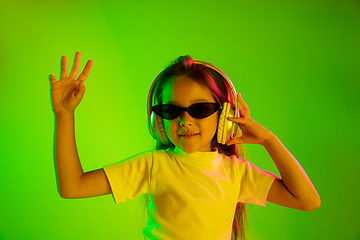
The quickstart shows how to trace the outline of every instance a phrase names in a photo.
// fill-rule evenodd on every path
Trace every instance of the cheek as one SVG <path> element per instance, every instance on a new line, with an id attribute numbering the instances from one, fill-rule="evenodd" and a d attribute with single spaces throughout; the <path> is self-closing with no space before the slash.
<path id="1" fill-rule="evenodd" d="M 207 130 L 205 132 L 210 135 L 211 135 L 211 138 L 214 135 L 217 129 L 218 125 L 218 114 L 215 115 L 215 114 L 206 119 L 206 120 L 202 125 L 203 130 Z"/>
<path id="2" fill-rule="evenodd" d="M 211 124 L 213 127 L 214 135 L 216 131 L 217 131 L 219 118 L 219 113 L 217 112 L 214 116 L 214 117 Z"/>
<path id="3" fill-rule="evenodd" d="M 218 126 L 219 116 L 219 112 L 218 112 L 216 113 L 215 114 L 211 116 L 211 123 L 210 123 L 212 127 L 214 127 L 216 130 Z"/>
<path id="4" fill-rule="evenodd" d="M 167 135 L 169 139 L 174 139 L 174 138 L 177 134 L 176 135 L 177 131 L 177 125 L 176 120 L 168 120 L 164 119 L 164 126 L 166 134 Z"/>
<path id="5" fill-rule="evenodd" d="M 217 128 L 219 119 L 220 113 L 218 110 L 215 115 L 216 128 Z"/>

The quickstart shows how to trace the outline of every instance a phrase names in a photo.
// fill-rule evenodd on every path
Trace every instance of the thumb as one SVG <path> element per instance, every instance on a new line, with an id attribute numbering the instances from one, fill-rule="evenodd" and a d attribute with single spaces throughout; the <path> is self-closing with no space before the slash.
<path id="1" fill-rule="evenodd" d="M 48 77 L 51 84 L 55 83 L 56 81 L 55 76 L 51 75 L 48 76 L 50 77 Z"/>

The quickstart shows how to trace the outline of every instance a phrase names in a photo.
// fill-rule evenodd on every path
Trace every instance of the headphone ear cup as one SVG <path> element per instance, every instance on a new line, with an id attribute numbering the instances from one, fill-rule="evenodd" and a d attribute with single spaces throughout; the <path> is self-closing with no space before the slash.
<path id="1" fill-rule="evenodd" d="M 151 114 L 151 124 L 153 136 L 155 139 L 163 143 L 165 143 L 169 142 L 168 138 L 166 134 L 163 122 L 163 119 L 159 117 L 153 112 Z"/>
<path id="2" fill-rule="evenodd" d="M 226 118 L 230 117 L 234 117 L 234 111 L 232 107 L 228 102 L 224 102 L 222 111 L 220 115 L 218 123 L 217 138 L 217 142 L 220 144 L 226 144 L 234 134 L 233 129 L 233 122 L 230 121 Z"/>

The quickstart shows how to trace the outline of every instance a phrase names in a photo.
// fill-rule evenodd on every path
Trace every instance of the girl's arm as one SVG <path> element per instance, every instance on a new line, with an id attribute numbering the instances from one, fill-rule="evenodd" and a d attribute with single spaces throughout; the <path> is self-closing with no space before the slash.
<path id="1" fill-rule="evenodd" d="M 80 162 L 76 146 L 75 138 L 74 119 L 74 111 L 82 99 L 85 92 L 84 82 L 88 75 L 92 66 L 92 60 L 88 61 L 82 73 L 76 79 L 78 72 L 80 60 L 80 53 L 76 53 L 74 64 L 69 76 L 67 69 L 67 58 L 63 55 L 61 63 L 61 75 L 58 82 L 53 75 L 49 76 L 51 87 L 52 108 L 55 115 L 55 144 L 54 148 L 55 168 L 57 178 L 58 190 L 61 197 L 66 198 L 76 198 L 97 196 L 112 193 L 106 175 L 102 169 L 84 173 Z"/>
<path id="2" fill-rule="evenodd" d="M 318 193 L 305 172 L 299 163 L 285 147 L 275 135 L 265 128 L 251 119 L 249 108 L 238 93 L 238 100 L 240 104 L 240 118 L 229 118 L 232 122 L 237 122 L 242 131 L 242 137 L 231 139 L 227 144 L 229 145 L 237 143 L 241 144 L 246 143 L 261 144 L 266 149 L 276 165 L 281 175 L 282 179 L 276 179 L 273 183 L 268 194 L 268 201 L 284 206 L 302 210 L 313 210 L 319 207 L 321 203 Z"/>
<path id="3" fill-rule="evenodd" d="M 282 179 L 275 180 L 270 189 L 268 196 L 268 201 L 284 206 L 307 211 L 317 209 L 321 203 L 320 198 L 315 188 L 304 170 L 298 162 L 274 134 L 269 139 L 265 140 L 262 144 L 268 152 L 276 165 L 281 175 Z"/>

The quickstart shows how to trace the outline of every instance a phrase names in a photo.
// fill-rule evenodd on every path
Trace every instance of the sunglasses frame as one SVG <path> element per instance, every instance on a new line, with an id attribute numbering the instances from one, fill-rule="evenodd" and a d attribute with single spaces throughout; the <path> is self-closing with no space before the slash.
<path id="1" fill-rule="evenodd" d="M 154 113 L 160 117 L 164 119 L 171 120 L 178 118 L 181 114 L 181 113 L 185 111 L 188 112 L 190 116 L 197 119 L 201 119 L 206 118 L 210 116 L 216 112 L 220 109 L 222 109 L 220 104 L 216 102 L 202 102 L 200 103 L 195 103 L 188 107 L 181 107 L 174 104 L 170 104 L 156 105 L 151 108 Z M 215 110 L 209 114 L 203 117 L 199 117 L 193 116 L 193 111 L 190 109 L 195 105 L 206 105 L 204 104 L 209 104 L 214 105 L 216 106 L 216 110 Z M 164 106 L 173 106 L 177 108 L 177 110 L 176 108 L 178 114 L 174 117 L 170 118 L 161 116 L 161 113 L 158 109 Z"/>

